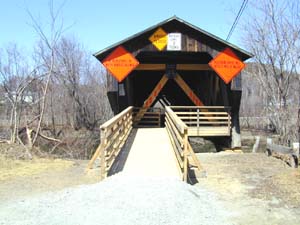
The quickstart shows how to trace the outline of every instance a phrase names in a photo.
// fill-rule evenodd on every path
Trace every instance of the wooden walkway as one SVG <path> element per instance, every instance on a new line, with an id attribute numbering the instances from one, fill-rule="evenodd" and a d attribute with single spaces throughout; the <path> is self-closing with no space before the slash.
<path id="1" fill-rule="evenodd" d="M 180 172 L 176 165 L 176 160 L 169 137 L 165 128 L 138 128 L 136 131 L 135 136 L 128 155 L 123 171 L 124 175 L 130 176 L 165 177 L 175 178 L 180 179 Z"/>
<path id="2" fill-rule="evenodd" d="M 95 162 L 98 158 L 100 169 L 100 174 L 101 180 L 115 173 L 123 171 L 123 173 L 132 176 L 171 177 L 177 177 L 182 180 L 187 182 L 189 177 L 189 170 L 195 168 L 200 171 L 202 167 L 191 146 L 188 139 L 189 136 L 230 136 L 231 122 L 230 115 L 224 107 L 187 107 L 179 106 L 165 107 L 165 128 L 140 128 L 136 129 L 133 125 L 133 121 L 140 121 L 141 118 L 134 120 L 133 106 L 130 106 L 103 124 L 101 126 L 101 141 L 88 165 L 88 169 L 92 169 Z M 153 118 L 155 126 L 160 126 L 160 115 L 152 117 L 155 112 L 151 111 L 151 115 L 147 118 Z M 143 111 L 144 116 L 146 112 Z"/>

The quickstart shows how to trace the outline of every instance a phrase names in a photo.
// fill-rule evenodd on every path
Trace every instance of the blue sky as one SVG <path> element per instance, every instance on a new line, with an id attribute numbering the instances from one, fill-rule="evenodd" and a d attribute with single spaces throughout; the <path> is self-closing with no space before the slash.
<path id="1" fill-rule="evenodd" d="M 157 0 L 142 1 L 132 0 L 124 0 L 120 1 L 116 0 L 105 1 L 99 0 L 54 0 L 54 6 L 57 7 L 64 3 L 61 16 L 66 27 L 71 26 L 64 35 L 75 36 L 85 47 L 89 51 L 93 53 L 145 29 L 175 15 L 207 31 L 225 39 L 228 33 L 243 0 L 187 0 L 183 1 Z M 30 24 L 31 20 L 26 10 L 27 9 L 46 27 L 50 20 L 49 13 L 48 0 L 0 0 L 1 5 L 0 22 L 1 31 L 0 40 L 0 49 L 11 43 L 16 43 L 21 48 L 30 52 L 34 43 L 39 39 Z M 240 41 L 240 28 L 237 27 L 230 40 L 230 42 L 244 47 Z M 246 13 L 245 12 L 241 19 L 242 21 Z M 246 9 L 249 9 L 249 4 Z"/>

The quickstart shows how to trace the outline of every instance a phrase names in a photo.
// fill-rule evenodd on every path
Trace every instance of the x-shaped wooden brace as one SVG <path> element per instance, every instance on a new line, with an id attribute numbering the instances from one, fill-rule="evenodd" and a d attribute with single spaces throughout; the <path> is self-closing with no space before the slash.
<path id="1" fill-rule="evenodd" d="M 136 115 L 134 120 L 134 124 L 137 125 L 149 108 L 155 100 L 169 79 L 166 75 L 165 73 L 151 93 L 147 99 L 145 100 L 143 105 Z M 175 81 L 181 88 L 190 99 L 196 106 L 204 106 L 203 102 L 198 98 L 198 97 L 178 73 L 177 73 L 174 78 Z"/>

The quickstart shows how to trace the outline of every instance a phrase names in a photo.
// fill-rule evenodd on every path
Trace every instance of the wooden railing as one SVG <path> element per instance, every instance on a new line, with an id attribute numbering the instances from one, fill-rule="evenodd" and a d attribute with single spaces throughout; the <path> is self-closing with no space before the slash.
<path id="1" fill-rule="evenodd" d="M 221 106 L 172 106 L 171 108 L 178 117 L 187 125 L 188 129 L 188 135 L 191 136 L 230 136 L 231 132 L 231 125 L 230 108 Z"/>
<path id="2" fill-rule="evenodd" d="M 100 126 L 101 134 L 101 142 L 89 163 L 87 168 L 91 169 L 95 161 L 99 156 L 100 159 L 100 166 L 101 180 L 107 177 L 107 174 L 114 162 L 117 156 L 125 143 L 130 132 L 132 128 L 132 123 L 133 107 L 129 107 Z"/>
<path id="3" fill-rule="evenodd" d="M 188 149 L 188 128 L 179 118 L 172 110 L 170 107 L 166 107 L 165 110 L 165 123 L 166 129 L 168 133 L 174 150 L 177 161 L 177 164 L 180 171 L 182 175 L 182 177 L 181 177 L 183 181 L 187 181 L 188 175 L 188 157 L 187 159 L 188 153 L 187 155 Z"/>
<path id="4" fill-rule="evenodd" d="M 189 142 L 188 137 L 188 128 L 186 124 L 180 119 L 170 107 L 165 107 L 165 125 L 173 147 L 177 161 L 177 164 L 182 176 L 182 180 L 187 182 L 189 175 L 189 170 L 193 167 L 199 171 L 203 169 L 201 165 L 199 160 L 195 154 L 193 149 Z"/>
<path id="5" fill-rule="evenodd" d="M 141 108 L 135 107 L 133 110 L 133 116 L 134 126 L 137 127 L 160 127 L 161 123 L 161 119 L 162 109 L 158 108 L 148 108 L 146 112 L 144 112 L 142 117 L 140 118 L 136 118 L 136 114 L 137 115 Z"/>

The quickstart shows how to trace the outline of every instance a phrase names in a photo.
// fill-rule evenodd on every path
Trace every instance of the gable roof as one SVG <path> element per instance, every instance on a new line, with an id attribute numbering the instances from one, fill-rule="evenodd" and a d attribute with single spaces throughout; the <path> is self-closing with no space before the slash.
<path id="1" fill-rule="evenodd" d="M 154 31 L 160 27 L 165 27 L 169 26 L 174 27 L 178 27 L 179 31 L 181 29 L 190 31 L 212 43 L 220 49 L 224 49 L 228 47 L 232 48 L 240 58 L 240 59 L 244 61 L 254 56 L 248 51 L 242 49 L 235 45 L 216 36 L 202 29 L 187 22 L 186 21 L 175 16 L 172 17 L 157 24 L 146 29 L 127 38 L 108 47 L 94 54 L 93 55 L 100 61 L 110 54 L 117 46 L 122 45 L 128 45 L 137 41 L 142 39 L 141 38 L 148 40 L 148 38 Z"/>

